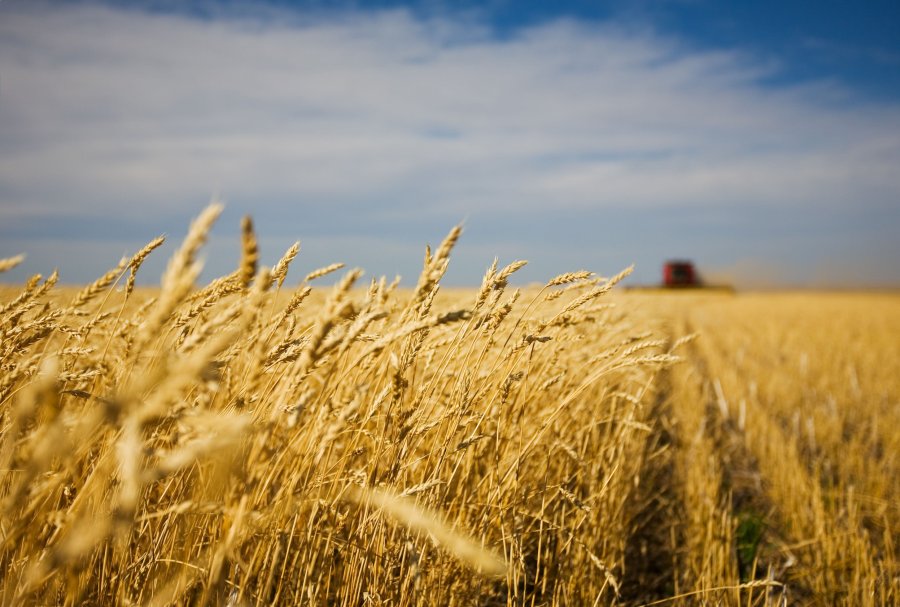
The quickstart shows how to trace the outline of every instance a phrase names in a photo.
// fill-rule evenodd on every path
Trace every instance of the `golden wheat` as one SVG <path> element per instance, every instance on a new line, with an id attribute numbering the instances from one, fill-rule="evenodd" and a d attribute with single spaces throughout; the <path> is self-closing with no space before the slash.
<path id="1" fill-rule="evenodd" d="M 158 237 L 89 286 L 74 290 L 56 287 L 57 274 L 0 290 L 0 601 L 18 605 L 282 605 L 318 604 L 464 605 L 713 604 L 738 605 L 825 604 L 872 605 L 896 603 L 900 578 L 895 551 L 900 532 L 898 499 L 900 314 L 894 297 L 826 300 L 814 315 L 806 298 L 707 295 L 610 295 L 631 268 L 606 279 L 585 270 L 557 275 L 541 287 L 509 289 L 510 281 L 525 261 L 489 265 L 478 290 L 444 290 L 440 283 L 462 230 L 456 226 L 433 252 L 427 247 L 421 276 L 410 292 L 383 277 L 355 289 L 363 271 L 349 270 L 328 289 L 308 284 L 344 267 L 340 263 L 309 271 L 295 288 L 280 292 L 300 248 L 295 242 L 270 270 L 260 266 L 260 248 L 249 219 L 242 221 L 241 261 L 233 273 L 197 287 L 198 253 L 222 207 L 213 204 L 199 216 L 170 260 L 158 290 L 135 289 L 136 272 L 163 240 Z M 11 269 L 22 257 L 0 261 L 0 269 Z"/>

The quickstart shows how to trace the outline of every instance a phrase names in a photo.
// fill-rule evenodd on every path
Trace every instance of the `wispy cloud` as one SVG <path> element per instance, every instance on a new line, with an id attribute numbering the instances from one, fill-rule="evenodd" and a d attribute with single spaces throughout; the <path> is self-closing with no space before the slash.
<path id="1" fill-rule="evenodd" d="M 900 107 L 866 102 L 832 82 L 775 87 L 764 84 L 771 68 L 742 53 L 697 51 L 653 31 L 559 20 L 499 40 L 472 21 L 449 18 L 416 19 L 405 12 L 355 12 L 313 17 L 269 11 L 264 18 L 249 19 L 226 13 L 203 19 L 88 4 L 65 5 L 3 3 L 0 10 L 0 233 L 7 242 L 52 234 L 60 241 L 78 239 L 77 224 L 133 226 L 136 246 L 158 228 L 173 230 L 216 192 L 237 212 L 252 212 L 272 238 L 336 236 L 344 243 L 378 234 L 414 250 L 463 216 L 484 241 L 509 241 L 513 250 L 567 261 L 592 256 L 617 263 L 622 253 L 607 256 L 589 235 L 573 240 L 551 216 L 604 225 L 605 218 L 634 218 L 633 257 L 644 258 L 637 245 L 644 233 L 667 234 L 661 219 L 680 211 L 697 218 L 682 229 L 702 240 L 704 218 L 719 217 L 734 234 L 731 246 L 753 247 L 743 223 L 763 225 L 760 217 L 801 222 L 804 215 L 832 216 L 835 230 L 848 213 L 899 220 Z M 808 245 L 841 257 L 857 236 L 841 233 L 838 248 L 825 237 Z M 690 250 L 675 238 L 672 254 L 716 255 L 709 245 Z M 372 259 L 389 273 L 396 246 Z M 666 255 L 659 241 L 647 245 L 654 255 Z M 766 252 L 735 251 L 735 260 Z M 480 275 L 481 264 L 468 273 L 473 281 Z M 103 239 L 103 228 L 85 233 Z"/>

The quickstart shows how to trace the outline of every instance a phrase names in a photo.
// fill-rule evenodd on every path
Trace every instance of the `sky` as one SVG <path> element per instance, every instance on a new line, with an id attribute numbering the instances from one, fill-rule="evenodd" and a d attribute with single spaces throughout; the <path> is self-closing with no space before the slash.
<path id="1" fill-rule="evenodd" d="M 263 263 L 273 265 L 296 239 L 302 244 L 288 282 L 317 267 L 339 261 L 412 284 L 418 276 L 425 244 L 436 245 L 454 224 L 465 225 L 446 280 L 449 285 L 476 285 L 496 255 L 502 264 L 527 258 L 520 282 L 535 282 L 584 267 L 607 276 L 635 263 L 634 283 L 657 283 L 665 259 L 691 258 L 709 281 L 735 283 L 739 288 L 900 286 L 900 4 L 894 2 L 733 2 L 708 0 L 423 2 L 72 1 L 0 0 L 0 258 L 26 253 L 26 262 L 0 279 L 12 283 L 59 268 L 64 283 L 87 283 L 161 233 L 169 239 L 138 275 L 142 284 L 154 284 L 194 216 L 214 198 L 227 206 L 205 250 L 204 280 L 227 273 L 238 264 L 240 216 L 254 216 Z"/>

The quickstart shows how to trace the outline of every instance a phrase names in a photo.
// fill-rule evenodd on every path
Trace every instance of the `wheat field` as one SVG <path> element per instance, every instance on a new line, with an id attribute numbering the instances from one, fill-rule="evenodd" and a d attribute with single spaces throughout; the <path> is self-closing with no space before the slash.
<path id="1" fill-rule="evenodd" d="M 199 286 L 199 252 L 221 208 L 213 204 L 199 216 L 169 261 L 159 289 L 135 288 L 135 276 L 160 237 L 85 288 L 59 287 L 56 274 L 0 289 L 0 593 L 4 605 L 888 605 L 900 603 L 900 459 L 900 295 L 636 293 L 613 288 L 630 270 L 609 277 L 578 270 L 520 290 L 509 285 L 524 262 L 489 266 L 478 289 L 439 289 L 460 229 L 425 254 L 422 272 L 413 290 L 336 265 L 304 271 L 296 244 L 269 268 L 262 267 L 251 220 L 244 220 L 240 266 L 231 274 Z M 22 260 L 0 260 L 0 272 Z M 326 275 L 336 284 L 318 287 Z"/>

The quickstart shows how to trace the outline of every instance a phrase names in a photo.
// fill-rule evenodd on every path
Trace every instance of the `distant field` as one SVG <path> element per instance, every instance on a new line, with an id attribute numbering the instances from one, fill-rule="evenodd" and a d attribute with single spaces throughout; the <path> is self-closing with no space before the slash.
<path id="1" fill-rule="evenodd" d="M 289 252 L 270 270 L 260 269 L 252 227 L 245 225 L 241 268 L 209 285 L 195 287 L 195 256 L 218 210 L 212 206 L 197 222 L 167 270 L 161 289 L 131 289 L 130 277 L 150 251 L 146 249 L 84 289 L 58 288 L 45 278 L 0 290 L 0 588 L 3 604 L 48 605 L 608 605 L 890 605 L 900 599 L 900 303 L 898 295 L 620 292 L 611 280 L 579 271 L 521 291 L 508 285 L 518 265 L 490 268 L 479 289 L 438 291 L 457 232 L 428 255 L 416 289 L 399 290 L 383 281 L 363 282 L 353 269 L 311 271 Z M 335 287 L 315 287 L 318 277 L 343 271 Z"/>

